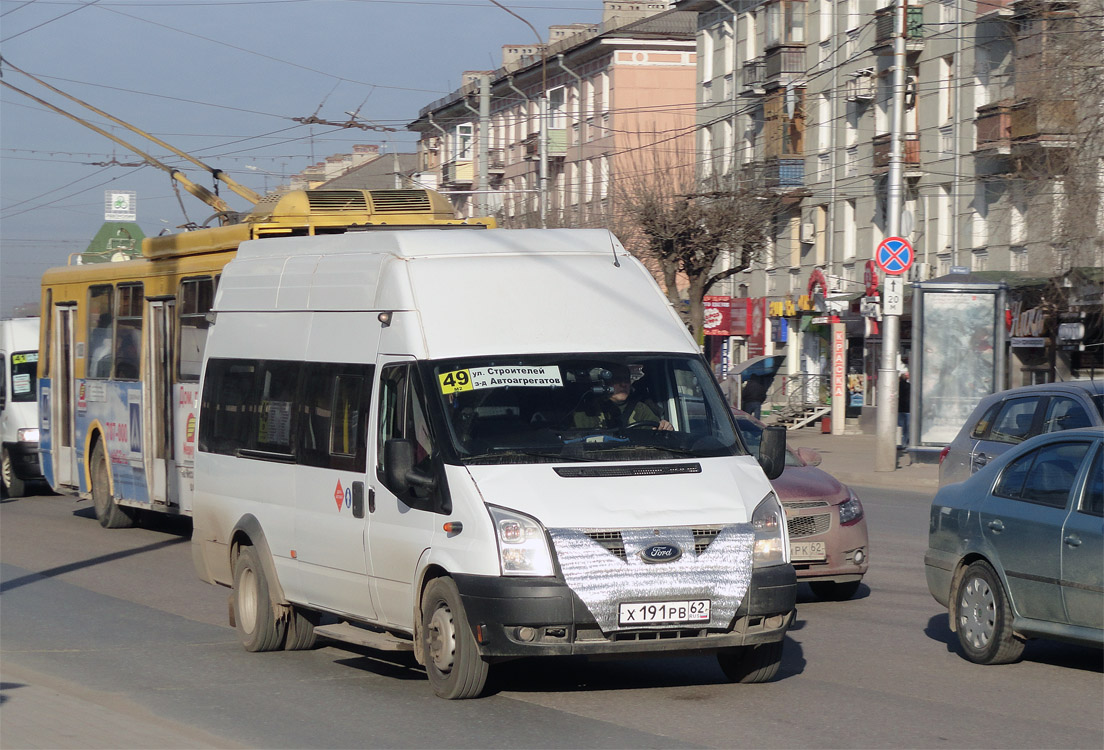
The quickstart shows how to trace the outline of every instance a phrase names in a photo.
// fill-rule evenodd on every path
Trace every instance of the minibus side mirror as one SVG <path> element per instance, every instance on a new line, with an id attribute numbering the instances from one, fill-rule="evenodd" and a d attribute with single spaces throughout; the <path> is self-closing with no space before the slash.
<path id="1" fill-rule="evenodd" d="M 414 468 L 414 441 L 407 439 L 392 439 L 386 441 L 384 455 L 386 466 L 388 485 L 398 494 L 403 494 L 407 492 L 414 486 L 430 491 L 436 488 L 436 479 L 432 476 Z"/>
<path id="2" fill-rule="evenodd" d="M 779 426 L 770 426 L 763 429 L 760 443 L 758 461 L 769 481 L 775 479 L 782 474 L 785 467 L 786 445 L 786 428 Z"/>

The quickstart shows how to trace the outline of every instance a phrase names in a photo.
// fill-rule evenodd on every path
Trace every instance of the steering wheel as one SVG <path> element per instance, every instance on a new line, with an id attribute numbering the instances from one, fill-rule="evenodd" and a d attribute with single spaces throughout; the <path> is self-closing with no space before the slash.
<path id="1" fill-rule="evenodd" d="M 646 428 L 659 429 L 659 422 L 655 420 L 642 420 L 640 421 L 633 421 L 626 425 L 626 429 L 639 429 Z"/>

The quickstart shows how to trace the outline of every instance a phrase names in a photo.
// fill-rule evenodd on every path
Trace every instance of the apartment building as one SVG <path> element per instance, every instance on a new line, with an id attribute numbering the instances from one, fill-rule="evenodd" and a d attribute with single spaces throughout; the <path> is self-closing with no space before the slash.
<path id="1" fill-rule="evenodd" d="M 899 229 L 916 247 L 912 282 L 963 271 L 1014 282 L 1022 309 L 1047 308 L 1046 336 L 1016 337 L 1027 345 L 1010 350 L 1010 383 L 1066 376 L 1099 365 L 1101 349 L 1059 337 L 1062 322 L 1083 321 L 1083 341 L 1100 341 L 1099 282 L 1086 281 L 1101 264 L 1102 93 L 1080 70 L 1095 71 L 1104 55 L 1099 18 L 1083 4 L 1042 0 L 983 0 L 975 4 L 938 0 L 907 5 L 903 212 Z M 862 392 L 854 401 L 870 407 L 875 389 L 866 386 L 878 366 L 880 344 L 874 306 L 866 304 L 874 249 L 886 237 L 894 26 L 893 6 L 883 0 L 683 0 L 676 7 L 698 13 L 698 146 L 701 178 L 768 185 L 786 198 L 773 228 L 774 245 L 755 268 L 735 276 L 721 294 L 765 299 L 769 315 L 785 320 L 766 350 L 786 353 L 789 372 L 823 373 L 827 358 L 827 319 L 833 316 L 846 323 L 849 348 L 848 371 Z M 1082 292 L 1065 294 L 1043 287 L 1057 274 L 1074 274 L 1061 283 Z M 909 360 L 909 319 L 902 327 L 902 365 Z"/>
<path id="2" fill-rule="evenodd" d="M 608 225 L 616 211 L 616 185 L 646 165 L 650 149 L 683 149 L 692 159 L 696 52 L 693 12 L 667 11 L 666 3 L 607 0 L 601 25 L 551 26 L 548 43 L 503 46 L 503 66 L 494 71 L 466 71 L 462 88 L 423 108 L 408 128 L 419 133 L 419 169 L 425 181 L 446 193 L 465 216 L 488 212 L 497 215 L 504 226 L 573 226 Z"/>

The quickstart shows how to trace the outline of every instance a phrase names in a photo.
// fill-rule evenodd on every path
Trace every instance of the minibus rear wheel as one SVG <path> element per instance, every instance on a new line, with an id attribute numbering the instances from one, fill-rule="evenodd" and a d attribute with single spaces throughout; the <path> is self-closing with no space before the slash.
<path id="1" fill-rule="evenodd" d="M 462 699 L 478 697 L 483 691 L 489 672 L 489 665 L 481 656 L 470 628 L 456 585 L 450 577 L 433 579 L 427 587 L 422 600 L 422 626 L 420 635 L 423 641 L 426 670 L 433 690 L 439 697 L 447 699 Z"/>
<path id="2" fill-rule="evenodd" d="M 748 684 L 768 682 L 776 676 L 781 664 L 783 641 L 779 641 L 725 649 L 718 652 L 717 657 L 722 670 L 730 681 Z"/>
<path id="3" fill-rule="evenodd" d="M 233 597 L 235 625 L 242 643 L 246 650 L 253 652 L 277 650 L 283 647 L 286 635 L 286 620 L 277 620 L 273 609 L 268 582 L 254 546 L 248 545 L 241 547 L 234 565 L 234 578 Z"/>
<path id="4" fill-rule="evenodd" d="M 135 522 L 136 510 L 119 506 L 112 497 L 110 482 L 110 471 L 102 440 L 96 443 L 91 456 L 91 464 L 92 496 L 95 514 L 102 527 L 111 529 L 132 527 Z"/>

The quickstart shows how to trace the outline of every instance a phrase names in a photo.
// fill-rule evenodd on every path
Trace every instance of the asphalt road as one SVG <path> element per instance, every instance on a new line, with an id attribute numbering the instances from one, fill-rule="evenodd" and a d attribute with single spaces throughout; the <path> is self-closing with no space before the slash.
<path id="1" fill-rule="evenodd" d="M 331 645 L 306 652 L 246 653 L 227 623 L 227 590 L 200 583 L 191 568 L 188 522 L 167 518 L 145 528 L 107 531 L 96 525 L 88 504 L 57 496 L 4 500 L 0 510 L 0 747 L 50 746 L 34 737 L 32 718 L 50 724 L 50 704 L 20 695 L 20 685 L 45 684 L 59 695 L 78 695 L 86 704 L 172 740 L 134 746 L 551 748 L 752 747 L 865 747 L 1104 748 L 1104 657 L 1099 650 L 1034 641 L 1019 664 L 996 667 L 974 666 L 957 655 L 944 612 L 927 593 L 923 572 L 930 494 L 857 487 L 871 525 L 871 571 L 855 600 L 819 603 L 802 587 L 798 623 L 788 636 L 780 677 L 766 685 L 727 685 L 712 656 L 609 661 L 566 659 L 509 663 L 492 672 L 491 696 L 476 701 L 448 702 L 435 698 L 414 659 Z M 92 719 L 87 734 L 72 746 L 102 747 Z"/>

